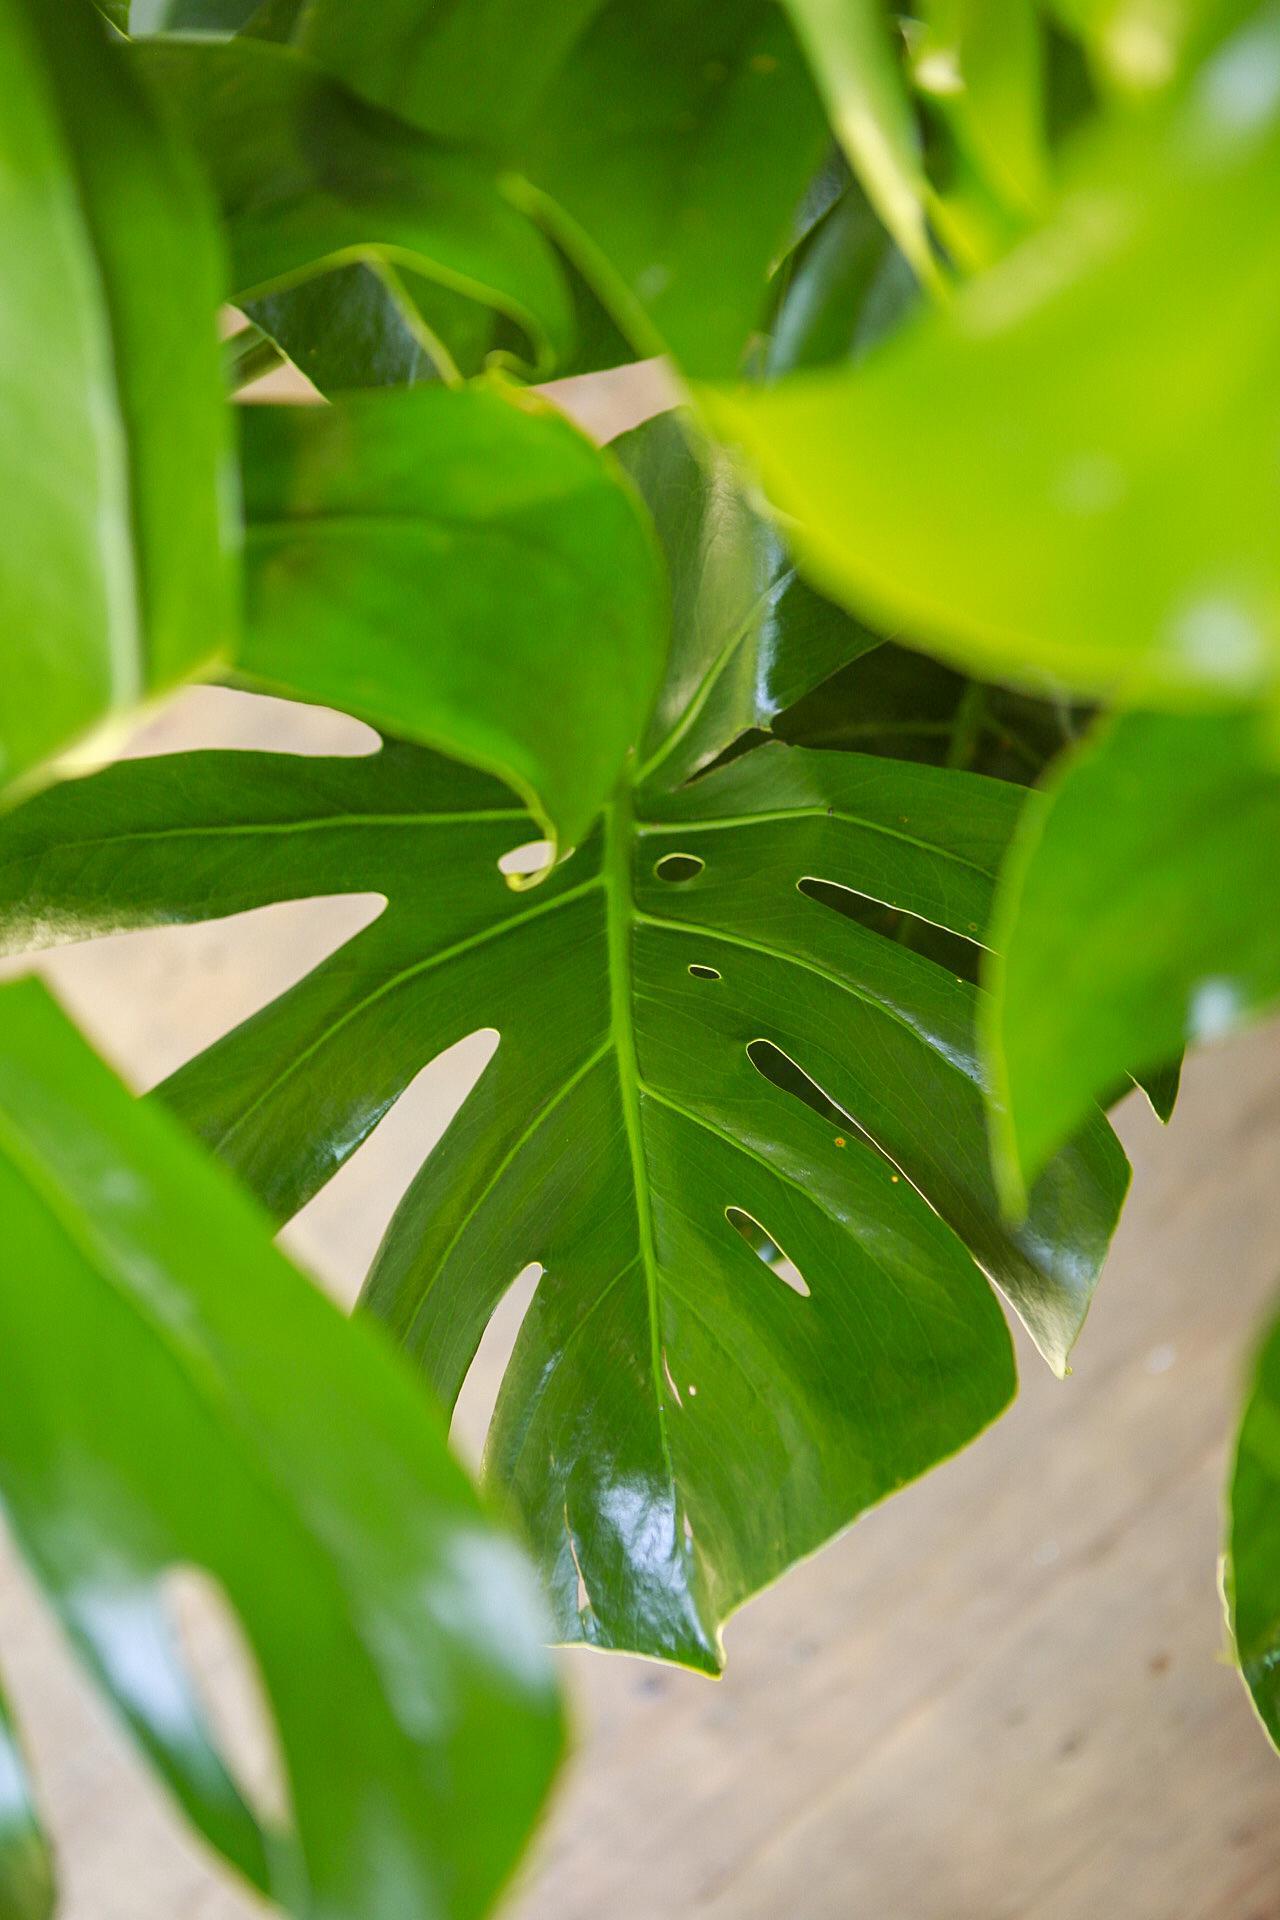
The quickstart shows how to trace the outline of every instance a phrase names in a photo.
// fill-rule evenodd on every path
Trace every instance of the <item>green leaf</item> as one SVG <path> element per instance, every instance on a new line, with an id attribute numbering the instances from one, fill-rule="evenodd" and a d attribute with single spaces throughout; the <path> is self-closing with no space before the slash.
<path id="1" fill-rule="evenodd" d="M 767 272 L 784 247 L 796 208 L 825 151 L 828 130 L 799 49 L 774 0 L 656 0 L 644 7 L 611 0 L 576 44 L 516 146 L 514 158 L 528 185 L 529 203 L 642 352 L 670 351 L 688 371 L 709 377 L 731 376 L 765 310 Z"/>
<path id="2" fill-rule="evenodd" d="M 818 585 L 875 619 L 898 624 L 978 674 L 1044 686 L 1046 680 L 1129 703 L 1177 706 L 1275 695 L 1280 669 L 1280 567 L 1274 535 L 1275 455 L 1280 416 L 1280 251 L 1262 242 L 1280 183 L 1280 88 L 1265 93 L 1255 82 L 1280 66 L 1280 17 L 1270 13 L 1205 67 L 1179 110 L 1092 147 L 1053 223 L 857 369 L 801 375 L 766 390 L 707 396 L 710 417 L 751 452 Z"/>
<path id="3" fill-rule="evenodd" d="M 0 1293 L 6 1384 L 0 1403 L 0 1491 L 11 1530 L 84 1660 L 201 1832 L 255 1884 L 297 1913 L 355 1920 L 481 1914 L 508 1873 L 545 1793 L 562 1741 L 553 1679 L 538 1643 L 538 1610 L 517 1549 L 486 1519 L 420 1393 L 369 1326 L 349 1324 L 271 1248 L 260 1215 L 160 1111 L 131 1099 L 34 981 L 0 988 L 0 1206 L 7 1271 L 20 1281 Z M 263 1827 L 234 1784 L 212 1742 L 164 1605 L 163 1576 L 177 1566 L 199 1567 L 219 1583 L 248 1636 L 275 1719 L 294 1822 L 291 1833 Z"/>
<path id="4" fill-rule="evenodd" d="M 1000 1105 L 992 1122 L 999 1172 L 1012 1202 L 1097 1098 L 1120 1086 L 1126 1073 L 1161 1068 L 1186 1045 L 1214 1038 L 1253 1018 L 1280 994 L 1280 915 L 1273 910 L 1275 853 L 1280 841 L 1280 780 L 1268 745 L 1249 716 L 1182 718 L 1134 714 L 1098 732 L 1054 772 L 1044 804 L 1026 815 L 1002 877 L 985 1042 Z"/>
<path id="5" fill-rule="evenodd" d="M 658 0 L 640 9 L 630 0 L 546 0 L 465 0 L 455 6 L 398 0 L 380 8 L 376 24 L 340 0 L 314 0 L 297 19 L 294 44 L 351 87 L 437 136 L 483 142 L 510 167 L 506 189 L 539 219 L 639 352 L 670 351 L 692 371 L 714 378 L 733 374 L 766 307 L 766 280 L 828 139 L 824 116 L 798 47 L 775 0 Z"/>
<path id="6" fill-rule="evenodd" d="M 568 345 L 571 321 L 567 293 L 553 253 L 531 222 L 502 196 L 493 159 L 449 145 L 377 111 L 290 50 L 256 38 L 221 42 L 152 42 L 133 50 L 139 69 L 182 120 L 210 175 L 224 214 L 231 253 L 232 293 L 246 303 L 328 268 L 370 261 L 411 270 L 450 294 L 506 315 L 521 328 L 544 372 Z M 430 332 L 416 304 L 401 302 L 407 322 L 430 347 Z"/>
<path id="7" fill-rule="evenodd" d="M 222 281 L 212 220 L 188 163 L 159 126 L 86 0 L 0 0 L 0 66 L 6 77 L 6 106 L 0 131 L 0 242 L 6 263 L 0 319 L 0 491 L 8 554 L 0 595 L 6 666 L 0 682 L 0 788 L 28 783 L 41 763 L 80 742 L 91 730 L 224 657 L 233 638 L 231 495 L 225 415 L 214 319 Z"/>
<path id="8" fill-rule="evenodd" d="M 401 116 L 451 140 L 477 140 L 495 147 L 507 145 L 515 129 L 535 116 L 547 86 L 584 28 L 601 11 L 605 0 L 381 0 L 375 15 L 351 7 L 348 0 L 311 0 L 300 15 L 294 36 L 301 49 L 364 95 Z"/>
<path id="9" fill-rule="evenodd" d="M 356 263 L 305 280 L 281 292 L 242 302 L 244 312 L 326 396 L 372 387 L 414 385 L 481 373 L 495 342 L 495 314 L 475 301 L 382 262 Z"/>
<path id="10" fill-rule="evenodd" d="M 818 220 L 779 274 L 778 298 L 765 357 L 765 374 L 770 378 L 839 360 L 860 361 L 876 344 L 896 330 L 917 299 L 918 285 L 904 256 L 898 251 L 860 188 L 852 181 Z"/>
<path id="11" fill-rule="evenodd" d="M 1280 1318 L 1272 1318 L 1259 1341 L 1244 1399 L 1229 1488 L 1223 1592 L 1238 1665 L 1259 1716 L 1274 1745 L 1280 1746 L 1280 1433 Z"/>
<path id="12" fill-rule="evenodd" d="M 912 44 L 912 69 L 918 88 L 933 100 L 952 133 L 963 159 L 1004 208 L 1024 218 L 1042 210 L 1049 186 L 1043 92 L 1043 50 L 1038 9 L 1033 0 L 925 0 L 923 29 Z"/>
<path id="13" fill-rule="evenodd" d="M 325 409 L 257 407 L 243 411 L 247 536 L 247 599 L 240 671 L 258 686 L 349 708 L 367 719 L 471 760 L 507 781 L 536 813 L 549 836 L 569 848 L 586 833 L 643 725 L 663 662 L 665 623 L 660 562 L 643 509 L 613 461 L 547 404 L 520 392 L 478 387 L 353 398 Z"/>
<path id="14" fill-rule="evenodd" d="M 908 90 L 892 43 L 882 0 L 785 0 L 824 97 L 832 124 L 850 164 L 890 233 L 925 285 L 937 280 L 925 216 L 926 183 L 922 165 L 920 141 Z"/>
<path id="15" fill-rule="evenodd" d="M 52 1920 L 55 1902 L 53 1865 L 47 1841 L 34 1808 L 27 1771 L 6 1698 L 0 1688 L 0 1915 L 5 1920 Z"/>
<path id="16" fill-rule="evenodd" d="M 498 863 L 531 829 L 494 781 L 397 741 L 363 760 L 204 752 L 130 763 L 32 803 L 0 831 L 0 911 L 11 942 L 226 915 L 278 899 L 374 890 L 385 912 L 303 981 L 176 1075 L 161 1093 L 283 1220 L 326 1182 L 431 1057 L 477 1028 L 501 1034 L 495 1058 L 405 1197 L 376 1261 L 367 1299 L 451 1403 L 497 1302 L 528 1261 L 545 1268 L 503 1385 L 488 1440 L 488 1471 L 514 1502 L 538 1556 L 562 1636 L 718 1667 L 722 1621 L 742 1600 L 903 1482 L 963 1444 L 998 1413 L 1014 1387 L 1009 1339 L 984 1272 L 1005 1289 L 1059 1370 L 1085 1311 L 1127 1180 L 1123 1155 L 1099 1114 L 1042 1177 L 1023 1227 L 1002 1221 L 989 1169 L 970 982 L 851 916 L 880 902 L 970 943 L 984 938 L 995 873 L 1023 803 L 1017 788 L 961 772 L 769 744 L 712 767 L 759 709 L 727 688 L 802 687 L 801 660 L 859 655 L 867 634 L 807 595 L 803 652 L 787 646 L 794 580 L 772 534 L 733 503 L 724 466 L 702 473 L 671 421 L 657 421 L 617 444 L 657 510 L 671 574 L 676 636 L 639 776 L 621 781 L 598 830 L 530 896 L 511 893 Z M 757 1254 L 773 1247 L 794 1262 L 809 1298 Z"/>

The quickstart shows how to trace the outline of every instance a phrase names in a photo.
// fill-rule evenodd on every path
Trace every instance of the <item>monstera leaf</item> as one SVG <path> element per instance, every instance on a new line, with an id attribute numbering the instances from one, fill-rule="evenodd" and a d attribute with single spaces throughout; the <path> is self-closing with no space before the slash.
<path id="1" fill-rule="evenodd" d="M 253 1885 L 294 1914 L 343 1920 L 474 1920 L 487 1910 L 525 1842 L 561 1753 L 563 1729 L 533 1578 L 513 1542 L 494 1526 L 449 1450 L 435 1410 L 371 1326 L 352 1325 L 269 1244 L 260 1212 L 164 1113 L 135 1101 L 91 1051 L 36 981 L 0 988 L 0 1335 L 6 1386 L 0 1401 L 0 1492 L 6 1523 L 86 1667 L 194 1825 Z M 183 1656 L 164 1581 L 177 1568 L 213 1578 L 244 1632 L 276 1730 L 285 1809 L 258 1810 L 235 1782 Z M 0 1711 L 0 1911 L 7 1920 L 43 1920 L 50 1874 Z M 491 1793 L 496 1753 L 501 1755 L 502 1793 Z"/>
<path id="2" fill-rule="evenodd" d="M 1026 800 L 1017 787 L 960 771 L 769 742 L 725 753 L 870 637 L 800 585 L 773 535 L 748 512 L 721 468 L 703 469 L 669 416 L 617 444 L 656 513 L 672 580 L 674 640 L 647 736 L 590 836 L 534 892 L 512 892 L 498 865 L 532 828 L 495 780 L 393 739 L 365 760 L 206 752 L 126 764 L 30 804 L 0 836 L 4 934 L 9 943 L 224 915 L 286 897 L 378 891 L 383 915 L 295 987 L 172 1077 L 161 1094 L 284 1220 L 342 1165 L 424 1063 L 468 1032 L 497 1028 L 497 1055 L 399 1206 L 371 1274 L 366 1299 L 451 1403 L 498 1301 L 527 1262 L 544 1268 L 492 1418 L 487 1470 L 515 1502 L 540 1561 L 562 1636 L 718 1668 L 721 1623 L 738 1603 L 877 1500 L 970 1439 L 1002 1409 L 1015 1385 L 1009 1338 L 987 1278 L 1001 1286 L 1059 1371 L 1086 1309 L 1127 1180 L 1124 1156 L 1098 1113 L 1042 1173 L 1021 1226 L 1003 1222 L 988 1168 L 971 983 L 856 916 L 885 904 L 966 944 L 984 940 L 995 871 Z"/>

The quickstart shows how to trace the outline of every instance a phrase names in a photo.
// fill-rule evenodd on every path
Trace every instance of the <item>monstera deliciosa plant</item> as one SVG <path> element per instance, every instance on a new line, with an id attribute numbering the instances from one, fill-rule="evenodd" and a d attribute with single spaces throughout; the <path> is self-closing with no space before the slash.
<path id="1" fill-rule="evenodd" d="M 1122 1206 L 1129 1169 L 1102 1110 L 1136 1082 L 1167 1118 L 1184 1048 L 1254 1017 L 1279 997 L 1280 497 L 1280 11 L 1241 0 L 926 0 L 902 15 L 869 0 L 132 0 L 0 0 L 9 108 L 0 127 L 0 490 L 8 513 L 0 687 L 0 940 L 9 953 L 320 895 L 379 895 L 378 915 L 320 966 L 137 1102 L 33 980 L 0 989 L 0 1498 L 11 1531 L 86 1664 L 209 1843 L 290 1912 L 378 1920 L 484 1913 L 518 1859 L 564 1745 L 548 1637 L 720 1669 L 724 1620 L 762 1585 L 994 1420 L 1016 1386 L 1002 1296 L 1063 1374 Z M 271 1246 L 271 1235 L 336 1173 L 430 1060 L 479 1029 L 499 1036 L 489 1066 L 397 1206 L 350 1322 Z M 1280 1733 L 1280 1332 L 1270 1332 L 1245 1407 L 1232 1489 L 1228 1597 L 1241 1665 L 1266 1724 Z M 182 1566 L 213 1577 L 245 1629 L 280 1741 L 288 1817 L 267 1816 L 232 1778 L 178 1649 L 165 1582 Z M 333 758 L 213 750 L 111 761 L 133 718 L 193 677 L 339 709 L 377 729 L 376 750 Z M 481 1497 L 448 1452 L 444 1422 L 503 1295 L 531 1263 L 541 1270 L 492 1414 Z M 0 1699 L 0 1916 L 51 1914 L 55 1880 L 16 1733 Z M 600 449 L 537 386 L 663 354 L 680 403 Z M 313 405 L 230 405 L 237 391 L 286 359 L 311 382 Z"/>

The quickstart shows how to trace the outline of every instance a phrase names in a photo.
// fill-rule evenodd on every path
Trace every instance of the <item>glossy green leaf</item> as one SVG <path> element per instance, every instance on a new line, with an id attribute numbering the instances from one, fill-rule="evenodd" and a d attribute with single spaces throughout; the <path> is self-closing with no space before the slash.
<path id="1" fill-rule="evenodd" d="M 325 408 L 246 408 L 243 425 L 247 523 L 247 597 L 240 671 L 260 687 L 349 708 L 375 723 L 458 754 L 507 780 L 565 848 L 585 834 L 644 722 L 662 665 L 667 633 L 660 560 L 640 504 L 614 462 L 547 404 L 517 391 L 478 387 L 353 398 Z"/>
<path id="2" fill-rule="evenodd" d="M 516 1549 L 482 1513 L 433 1412 L 371 1327 L 350 1324 L 270 1246 L 262 1217 L 163 1113 L 134 1101 L 89 1050 L 37 983 L 0 987 L 0 1229 L 9 1284 L 0 1296 L 6 1392 L 0 1398 L 0 1493 L 9 1527 L 86 1663 L 204 1836 L 259 1887 L 300 1915 L 369 1920 L 479 1915 L 506 1877 L 544 1795 L 561 1746 L 560 1718 L 530 1578 Z M 162 1585 L 173 1567 L 197 1567 L 217 1581 L 246 1632 L 275 1721 L 292 1813 L 290 1832 L 260 1823 L 220 1759 L 179 1652 Z"/>
<path id="3" fill-rule="evenodd" d="M 1280 250 L 1262 243 L 1280 187 L 1280 83 L 1280 17 L 1270 13 L 1205 67 L 1177 112 L 1092 147 L 1053 223 L 858 369 L 802 375 L 768 389 L 708 398 L 712 418 L 752 453 L 818 585 L 885 623 L 896 622 L 980 675 L 1055 682 L 1128 702 L 1175 706 L 1275 694 L 1280 674 L 1280 589 L 1275 448 L 1280 431 Z"/>
<path id="4" fill-rule="evenodd" d="M 1177 717 L 1133 715 L 1101 731 L 1063 763 L 1050 784 L 1046 805 L 1027 814 L 1002 878 L 986 1048 L 1000 1102 L 992 1124 L 1001 1178 L 1012 1200 L 1097 1098 L 1117 1088 L 1127 1071 L 1159 1068 L 1183 1047 L 1228 1033 L 1280 996 L 1280 909 L 1274 905 L 1274 878 L 1280 838 L 1280 779 L 1271 748 L 1249 716 Z"/>
<path id="5" fill-rule="evenodd" d="M 936 279 L 925 214 L 926 188 L 919 135 L 906 82 L 890 37 L 886 11 L 881 0 L 786 0 L 825 100 L 832 125 L 852 167 L 895 241 L 926 283 Z"/>
<path id="6" fill-rule="evenodd" d="M 479 374 L 484 368 L 495 338 L 495 314 L 477 302 L 380 262 L 357 262 L 307 279 L 280 292 L 241 303 L 248 319 L 264 331 L 323 395 L 333 396 L 363 388 L 412 385 Z"/>
<path id="7" fill-rule="evenodd" d="M 721 1622 L 742 1600 L 890 1491 L 962 1444 L 998 1413 L 1014 1386 L 1009 1338 L 985 1276 L 999 1282 L 1059 1370 L 1082 1319 L 1127 1180 L 1123 1154 L 1098 1114 L 1045 1173 L 1024 1226 L 1003 1223 L 989 1172 L 971 983 L 851 915 L 879 903 L 970 943 L 984 938 L 995 874 L 1023 802 L 1017 788 L 959 772 L 769 743 L 701 774 L 757 713 L 742 689 L 804 685 L 800 661 L 862 652 L 867 634 L 807 595 L 803 653 L 788 647 L 794 584 L 768 528 L 750 523 L 717 468 L 703 480 L 673 424 L 659 420 L 618 444 L 658 513 L 672 580 L 676 639 L 638 776 L 620 782 L 597 831 L 530 896 L 511 892 L 499 863 L 532 829 L 496 782 L 399 742 L 364 760 L 205 753 L 133 762 L 34 802 L 0 832 L 3 926 L 12 943 L 223 915 L 278 899 L 374 890 L 388 901 L 382 915 L 300 983 L 172 1078 L 161 1094 L 284 1220 L 331 1177 L 430 1058 L 475 1029 L 497 1029 L 497 1054 L 398 1209 L 372 1273 L 367 1301 L 452 1402 L 495 1306 L 526 1262 L 545 1268 L 509 1366 L 488 1439 L 488 1471 L 514 1501 L 537 1553 L 562 1636 L 718 1667 Z"/>
<path id="8" fill-rule="evenodd" d="M 288 48 L 255 39 L 215 42 L 152 42 L 133 50 L 139 69 L 181 119 L 207 168 L 222 207 L 231 253 L 232 292 L 245 303 L 328 267 L 375 261 L 407 269 L 454 295 L 505 314 L 527 334 L 535 358 L 545 370 L 568 343 L 570 319 L 567 291 L 550 247 L 530 222 L 500 192 L 494 160 L 447 144 L 375 110 Z M 408 301 L 402 303 L 408 325 L 420 324 L 422 343 L 430 349 L 428 317 Z"/>
<path id="9" fill-rule="evenodd" d="M 223 397 L 214 321 L 222 281 L 212 220 L 188 163 L 166 134 L 110 44 L 88 0 L 0 0 L 0 67 L 6 78 L 6 104 L 0 127 L 0 240 L 6 264 L 0 315 L 0 488 L 7 558 L 0 576 L 0 620 L 5 652 L 0 688 L 0 787 L 28 781 L 40 763 L 80 742 L 92 729 L 219 660 L 233 641 L 230 490 Z"/>
<path id="10" fill-rule="evenodd" d="M 34 1807 L 27 1771 L 8 1703 L 0 1689 L 0 1920 L 52 1920 L 55 1901 L 53 1867 L 49 1847 Z"/>
<path id="11" fill-rule="evenodd" d="M 1262 1336 L 1252 1364 L 1244 1398 L 1229 1489 L 1223 1591 L 1238 1664 L 1256 1710 L 1274 1745 L 1280 1746 L 1280 1318 L 1273 1318 Z"/>
<path id="12" fill-rule="evenodd" d="M 787 263 L 770 329 L 763 371 L 770 378 L 842 360 L 857 361 L 898 328 L 918 297 L 918 284 L 904 256 L 899 252 L 860 188 L 852 182 L 837 197 Z"/>

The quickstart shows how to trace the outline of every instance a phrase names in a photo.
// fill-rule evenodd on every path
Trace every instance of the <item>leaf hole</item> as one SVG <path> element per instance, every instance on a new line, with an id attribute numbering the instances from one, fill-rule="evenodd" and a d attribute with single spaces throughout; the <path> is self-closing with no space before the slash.
<path id="1" fill-rule="evenodd" d="M 688 972 L 693 978 L 717 981 L 723 977 L 716 968 L 704 964 L 694 963 L 689 965 Z"/>
<path id="2" fill-rule="evenodd" d="M 920 953 L 961 978 L 975 983 L 978 975 L 979 935 L 975 924 L 969 923 L 970 931 L 967 937 L 907 910 L 836 882 L 806 875 L 797 882 L 797 889 L 808 899 L 896 943 Z"/>
<path id="3" fill-rule="evenodd" d="M 673 852 L 663 856 L 654 867 L 655 876 L 666 883 L 676 885 L 690 883 L 702 873 L 706 863 L 701 857 L 693 854 Z"/>
<path id="4" fill-rule="evenodd" d="M 549 840 L 541 839 L 526 842 L 512 848 L 501 856 L 497 863 L 500 872 L 509 879 L 525 877 L 541 873 L 550 866 L 555 858 L 555 848 Z"/>
<path id="5" fill-rule="evenodd" d="M 240 1620 L 220 1583 L 199 1567 L 185 1564 L 168 1568 L 162 1584 L 184 1664 L 199 1697 L 219 1754 L 241 1795 L 264 1830 L 290 1831 L 294 1828 L 291 1799 L 274 1718 L 258 1662 Z"/>
<path id="6" fill-rule="evenodd" d="M 802 1297 L 810 1298 L 811 1290 L 797 1267 L 754 1217 L 741 1208 L 730 1206 L 725 1209 L 726 1220 L 743 1238 L 773 1275 Z"/>
<path id="7" fill-rule="evenodd" d="M 576 1607 L 580 1616 L 592 1610 L 592 1603 L 579 1556 L 566 1501 L 563 1507 L 563 1519 L 566 1541 L 576 1577 Z"/>
<path id="8" fill-rule="evenodd" d="M 746 1050 L 749 1059 L 758 1072 L 774 1086 L 798 1099 L 834 1127 L 840 1144 L 844 1145 L 850 1129 L 864 1139 L 869 1138 L 848 1113 L 835 1102 L 788 1054 L 767 1039 L 757 1039 L 748 1043 Z"/>
<path id="9" fill-rule="evenodd" d="M 486 1436 L 493 1416 L 501 1384 L 514 1355 L 516 1343 L 544 1270 L 536 1261 L 522 1268 L 505 1291 L 487 1322 L 454 1405 L 450 1427 L 450 1442 L 463 1459 L 478 1472 L 481 1465 Z"/>

